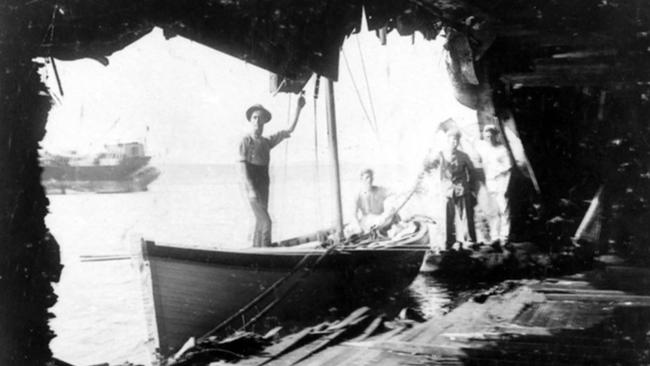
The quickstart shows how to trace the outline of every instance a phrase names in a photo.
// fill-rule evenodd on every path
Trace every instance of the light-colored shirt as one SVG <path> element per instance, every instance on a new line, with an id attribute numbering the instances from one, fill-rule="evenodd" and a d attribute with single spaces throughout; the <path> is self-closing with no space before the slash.
<path id="1" fill-rule="evenodd" d="M 284 139 L 289 137 L 290 133 L 285 130 L 276 133 L 268 137 L 261 136 L 257 138 L 251 135 L 244 136 L 240 143 L 239 150 L 239 162 L 247 162 L 251 164 L 265 166 L 270 164 L 270 150 Z"/>
<path id="2" fill-rule="evenodd" d="M 484 142 L 478 146 L 478 151 L 480 155 L 486 179 L 486 187 L 489 192 L 500 193 L 505 193 L 508 187 L 510 176 L 510 172 L 512 167 L 512 163 L 506 147 L 501 144 L 495 146 L 487 142 Z"/>

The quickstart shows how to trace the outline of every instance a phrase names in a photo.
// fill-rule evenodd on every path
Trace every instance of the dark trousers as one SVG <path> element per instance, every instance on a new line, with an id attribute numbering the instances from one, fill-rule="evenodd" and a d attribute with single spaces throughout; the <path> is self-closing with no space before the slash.
<path id="1" fill-rule="evenodd" d="M 447 249 L 450 249 L 456 241 L 456 230 L 463 230 L 471 243 L 476 243 L 476 236 L 474 218 L 474 198 L 470 195 L 462 195 L 464 196 L 450 197 L 447 199 L 446 210 L 446 245 Z M 457 228 L 456 221 L 460 221 L 462 226 Z"/>
<path id="2" fill-rule="evenodd" d="M 271 246 L 272 221 L 268 212 L 269 191 L 270 181 L 268 171 L 268 166 L 259 166 L 246 163 L 246 169 L 248 178 L 252 183 L 253 188 L 258 199 L 249 199 L 249 203 L 255 217 L 255 223 L 253 229 L 253 247 L 266 247 Z"/>

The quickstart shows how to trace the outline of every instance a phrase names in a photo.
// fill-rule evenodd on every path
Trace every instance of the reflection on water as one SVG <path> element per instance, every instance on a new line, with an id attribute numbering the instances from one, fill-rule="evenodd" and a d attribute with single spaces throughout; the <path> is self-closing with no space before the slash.
<path id="1" fill-rule="evenodd" d="M 416 305 L 415 309 L 419 310 L 425 318 L 434 318 L 444 315 L 461 303 L 469 298 L 479 291 L 486 289 L 489 285 L 488 283 L 463 281 L 441 278 L 436 277 L 427 273 L 418 275 L 407 291 L 412 300 Z"/>
<path id="2" fill-rule="evenodd" d="M 444 315 L 451 307 L 456 294 L 442 285 L 434 278 L 428 275 L 420 274 L 408 289 L 408 293 L 414 304 L 414 308 L 420 312 L 426 318 L 434 318 Z M 404 304 L 406 305 L 413 306 L 412 304 Z"/>
<path id="3" fill-rule="evenodd" d="M 273 311 L 254 326 L 251 330 L 262 334 L 278 325 L 282 327 L 281 335 L 285 335 L 297 332 L 305 327 L 312 326 L 324 322 L 331 322 L 343 319 L 353 311 L 362 306 L 370 307 L 370 316 L 378 316 L 382 315 L 387 319 L 398 317 L 401 311 L 406 308 L 414 310 L 415 317 L 410 319 L 422 321 L 443 316 L 455 307 L 476 293 L 486 288 L 487 284 L 452 281 L 437 278 L 428 274 L 419 274 L 408 289 L 399 294 L 387 297 L 379 297 L 369 295 L 352 299 L 339 297 L 335 300 L 327 301 L 323 298 L 315 299 L 306 299 L 298 304 L 294 303 L 295 308 L 283 310 L 281 315 Z M 282 303 L 279 307 L 283 307 Z"/>

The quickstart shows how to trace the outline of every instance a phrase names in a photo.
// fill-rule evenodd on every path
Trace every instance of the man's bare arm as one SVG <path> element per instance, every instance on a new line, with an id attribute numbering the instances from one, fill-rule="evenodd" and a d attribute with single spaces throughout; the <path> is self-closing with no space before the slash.
<path id="1" fill-rule="evenodd" d="M 294 116 L 294 119 L 291 125 L 287 131 L 287 132 L 291 133 L 294 131 L 300 116 L 301 111 L 305 104 L 305 100 L 302 93 L 300 97 L 299 97 Z"/>

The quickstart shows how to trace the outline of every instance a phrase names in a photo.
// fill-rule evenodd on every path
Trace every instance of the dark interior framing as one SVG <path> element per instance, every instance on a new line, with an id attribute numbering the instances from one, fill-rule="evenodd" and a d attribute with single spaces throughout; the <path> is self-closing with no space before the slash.
<path id="1" fill-rule="evenodd" d="M 0 240 L 0 365 L 44 365 L 51 359 L 49 344 L 54 335 L 48 325 L 49 309 L 57 300 L 50 283 L 57 281 L 62 270 L 58 245 L 43 223 L 49 202 L 40 183 L 39 142 L 44 136 L 51 99 L 39 76 L 37 57 L 67 60 L 91 58 L 105 64 L 107 56 L 137 40 L 156 26 L 162 28 L 166 37 L 183 36 L 266 69 L 288 79 L 301 80 L 314 73 L 337 80 L 338 52 L 346 36 L 359 29 L 363 8 L 370 28 L 379 36 L 394 30 L 405 36 L 417 31 L 430 40 L 444 30 L 452 61 L 448 68 L 460 102 L 477 110 L 479 124 L 514 119 L 539 182 L 538 194 L 523 179 L 514 197 L 520 197 L 513 224 L 520 238 L 551 246 L 567 242 L 599 185 L 605 187 L 604 243 L 639 262 L 649 263 L 650 175 L 648 110 L 650 106 L 650 3 L 642 1 L 604 0 L 504 0 L 487 2 L 476 0 L 327 0 L 204 0 L 182 1 L 160 0 L 5 0 L 0 3 Z"/>

